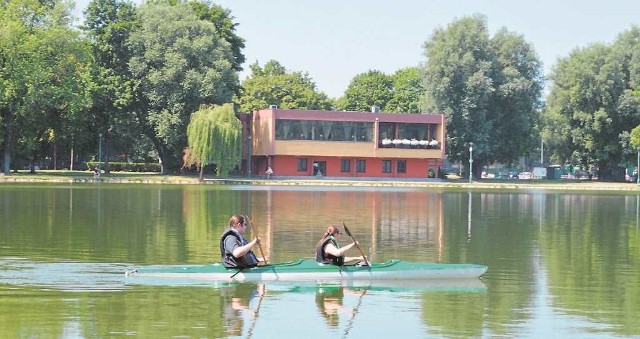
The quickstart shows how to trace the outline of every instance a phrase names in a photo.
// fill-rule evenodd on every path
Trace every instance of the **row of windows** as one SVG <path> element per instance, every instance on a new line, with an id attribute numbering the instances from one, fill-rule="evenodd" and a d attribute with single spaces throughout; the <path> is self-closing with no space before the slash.
<path id="1" fill-rule="evenodd" d="M 330 121 L 308 120 L 299 120 L 277 119 L 275 123 L 276 134 L 275 136 L 276 140 L 317 140 L 370 142 L 374 140 L 374 123 L 370 122 L 352 122 Z M 399 123 L 385 122 L 379 124 L 379 133 L 378 138 L 385 147 L 401 147 L 390 143 L 395 140 L 400 141 L 415 141 L 415 144 L 406 145 L 407 148 L 415 146 L 415 147 L 426 146 L 428 142 L 437 140 L 438 124 L 414 123 Z M 383 142 L 389 140 L 389 146 Z"/>
<path id="2" fill-rule="evenodd" d="M 341 163 L 340 170 L 343 173 L 351 173 L 351 159 L 341 159 Z M 357 159 L 355 165 L 355 169 L 357 173 L 366 173 L 366 160 L 362 159 Z M 297 169 L 300 172 L 304 172 L 308 171 L 308 162 L 307 158 L 298 158 L 298 162 Z M 392 173 L 392 160 L 382 160 L 382 173 Z M 397 173 L 406 173 L 407 168 L 406 165 L 406 160 L 396 160 L 396 165 Z"/>

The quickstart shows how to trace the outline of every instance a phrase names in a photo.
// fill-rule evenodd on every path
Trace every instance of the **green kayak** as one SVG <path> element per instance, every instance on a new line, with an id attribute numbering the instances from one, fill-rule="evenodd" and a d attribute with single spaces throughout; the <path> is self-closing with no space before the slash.
<path id="1" fill-rule="evenodd" d="M 475 264 L 423 263 L 418 263 L 395 260 L 378 263 L 373 263 L 369 266 L 337 266 L 320 264 L 311 259 L 301 259 L 293 261 L 273 264 L 240 270 L 236 269 L 228 269 L 219 263 L 203 265 L 191 265 L 149 266 L 137 268 L 126 273 L 128 277 L 192 278 L 201 280 L 224 281 L 342 281 L 377 280 L 450 279 L 467 279 L 481 277 L 487 270 L 487 266 Z"/>

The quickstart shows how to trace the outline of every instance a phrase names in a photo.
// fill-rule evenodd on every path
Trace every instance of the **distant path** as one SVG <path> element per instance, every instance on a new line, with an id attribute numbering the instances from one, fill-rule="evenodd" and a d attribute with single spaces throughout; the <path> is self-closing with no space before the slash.
<path id="1" fill-rule="evenodd" d="M 30 174 L 26 172 L 14 173 L 6 176 L 0 175 L 0 184 L 5 183 L 78 183 L 82 184 L 115 183 L 155 184 L 206 184 L 231 185 L 282 186 L 324 186 L 347 187 L 388 187 L 443 188 L 472 189 L 541 190 L 583 190 L 640 192 L 640 187 L 634 183 L 603 182 L 580 180 L 503 180 L 485 179 L 470 183 L 463 179 L 448 180 L 441 179 L 383 178 L 305 177 L 285 177 L 277 176 L 271 179 L 265 179 L 261 177 L 246 178 L 242 177 L 218 178 L 207 178 L 201 183 L 194 176 L 162 175 L 155 173 L 114 173 L 95 179 L 89 171 L 40 171 L 36 174 Z"/>

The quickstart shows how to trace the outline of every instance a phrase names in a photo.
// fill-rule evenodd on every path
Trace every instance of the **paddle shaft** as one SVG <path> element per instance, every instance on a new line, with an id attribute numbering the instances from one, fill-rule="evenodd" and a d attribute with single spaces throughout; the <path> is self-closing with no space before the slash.
<path id="1" fill-rule="evenodd" d="M 369 263 L 364 253 L 357 242 L 348 229 L 345 223 L 343 221 L 343 226 L 345 230 L 348 235 L 352 240 L 362 256 L 365 263 L 365 264 L 369 266 Z"/>
<path id="2" fill-rule="evenodd" d="M 245 216 L 245 217 L 252 229 L 252 232 L 255 232 L 254 236 L 258 239 L 257 234 L 258 232 L 254 225 L 252 223 L 248 216 Z M 260 253 L 264 261 L 264 264 L 267 265 L 268 263 L 265 255 L 264 254 L 262 247 L 260 242 L 258 242 L 258 245 Z"/>

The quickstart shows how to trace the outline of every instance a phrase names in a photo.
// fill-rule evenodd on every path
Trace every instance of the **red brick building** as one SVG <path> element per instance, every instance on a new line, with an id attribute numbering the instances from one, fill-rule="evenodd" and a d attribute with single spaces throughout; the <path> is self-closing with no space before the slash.
<path id="1" fill-rule="evenodd" d="M 243 170 L 246 174 L 263 175 L 269 166 L 277 176 L 375 177 L 426 178 L 431 173 L 436 176 L 445 158 L 444 138 L 445 134 L 445 120 L 443 114 L 394 114 L 371 112 L 350 112 L 286 110 L 274 108 L 256 111 L 242 119 L 244 128 L 243 163 Z"/>

